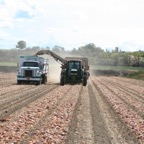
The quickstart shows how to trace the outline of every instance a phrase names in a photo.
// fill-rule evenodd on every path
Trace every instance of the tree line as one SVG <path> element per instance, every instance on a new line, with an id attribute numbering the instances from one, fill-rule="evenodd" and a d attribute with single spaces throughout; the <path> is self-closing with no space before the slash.
<path id="1" fill-rule="evenodd" d="M 82 56 L 88 56 L 91 63 L 91 64 L 95 65 L 99 65 L 116 66 L 126 66 L 143 67 L 144 65 L 144 51 L 140 51 L 130 52 L 121 51 L 118 47 L 115 47 L 115 49 L 111 51 L 107 50 L 104 51 L 104 50 L 99 47 L 96 47 L 95 44 L 91 43 L 84 46 L 79 47 L 77 50 L 75 49 L 72 50 L 72 53 L 76 54 L 77 53 Z"/>
<path id="2" fill-rule="evenodd" d="M 94 43 L 90 43 L 83 46 L 77 47 L 79 48 L 74 48 L 71 50 L 65 50 L 65 48 L 57 45 L 52 48 L 49 48 L 48 46 L 44 48 L 40 48 L 39 46 L 34 46 L 30 48 L 26 47 L 26 42 L 24 41 L 19 41 L 16 46 L 17 50 L 23 50 L 24 55 L 25 54 L 28 52 L 30 54 L 32 54 L 34 52 L 36 52 L 41 49 L 49 49 L 61 56 L 67 55 L 80 56 L 88 57 L 91 65 L 99 65 L 116 66 L 126 66 L 143 67 L 144 65 L 144 51 L 139 51 L 131 52 L 121 51 L 119 47 L 115 47 L 112 51 L 107 50 L 103 50 L 101 47 L 97 47 Z M 20 51 L 16 53 L 20 53 Z"/>

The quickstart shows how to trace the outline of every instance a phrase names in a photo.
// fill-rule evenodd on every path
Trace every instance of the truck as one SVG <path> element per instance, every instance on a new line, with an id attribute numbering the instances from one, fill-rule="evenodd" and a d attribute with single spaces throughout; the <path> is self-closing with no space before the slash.
<path id="1" fill-rule="evenodd" d="M 19 63 L 18 62 L 18 67 L 19 67 L 17 71 L 17 84 L 25 83 L 29 83 L 34 82 L 38 85 L 42 84 L 46 84 L 49 71 L 49 63 L 48 59 L 44 59 L 43 57 L 31 56 L 20 56 Z"/>
<path id="2" fill-rule="evenodd" d="M 42 50 L 38 51 L 35 55 L 35 56 L 47 54 L 51 56 L 57 61 L 60 63 L 61 63 L 61 67 L 60 80 L 60 85 L 62 85 L 63 87 L 63 85 L 68 83 L 72 84 L 77 83 L 82 83 L 84 87 L 85 86 L 87 85 L 87 81 L 90 75 L 88 62 L 88 58 L 86 57 L 67 57 L 63 58 L 58 55 L 55 53 L 49 50 Z"/>

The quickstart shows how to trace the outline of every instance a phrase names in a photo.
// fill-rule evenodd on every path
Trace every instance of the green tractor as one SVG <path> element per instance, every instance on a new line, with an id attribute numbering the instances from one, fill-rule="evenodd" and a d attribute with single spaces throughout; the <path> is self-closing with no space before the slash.
<path id="1" fill-rule="evenodd" d="M 84 60 L 83 62 L 82 58 L 78 57 L 67 57 L 65 58 L 66 62 L 65 64 L 62 68 L 61 73 L 60 84 L 63 85 L 67 83 L 75 84 L 76 83 L 83 83 L 83 86 L 86 86 L 87 84 L 87 80 L 89 76 L 89 73 L 86 69 L 85 71 L 84 64 Z"/>
<path id="2" fill-rule="evenodd" d="M 87 81 L 90 75 L 89 71 L 88 58 L 84 57 L 65 57 L 64 59 L 53 52 L 49 50 L 42 50 L 38 52 L 37 51 L 36 55 L 41 55 L 46 54 L 50 55 L 57 61 L 61 62 L 62 66 L 61 66 L 60 83 L 60 85 L 69 84 L 67 83 L 71 84 L 82 83 L 84 87 L 85 86 L 87 85 Z"/>

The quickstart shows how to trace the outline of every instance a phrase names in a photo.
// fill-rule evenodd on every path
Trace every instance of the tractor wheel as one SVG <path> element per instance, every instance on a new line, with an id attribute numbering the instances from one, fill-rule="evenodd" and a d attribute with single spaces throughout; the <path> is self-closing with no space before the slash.
<path id="1" fill-rule="evenodd" d="M 83 86 L 86 86 L 87 84 L 87 77 L 85 75 L 83 78 Z"/>
<path id="2" fill-rule="evenodd" d="M 64 76 L 61 76 L 60 81 L 60 85 L 63 86 L 64 84 Z"/>

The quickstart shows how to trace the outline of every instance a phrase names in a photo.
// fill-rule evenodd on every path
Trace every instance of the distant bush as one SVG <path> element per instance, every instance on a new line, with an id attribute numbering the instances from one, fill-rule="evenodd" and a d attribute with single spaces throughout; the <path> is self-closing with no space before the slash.
<path id="1" fill-rule="evenodd" d="M 101 76 L 99 75 L 104 75 L 107 76 L 105 75 L 110 76 L 116 76 L 121 75 L 121 71 L 117 70 L 92 70 L 92 74 L 94 75 Z"/>
<path id="2" fill-rule="evenodd" d="M 124 77 L 137 79 L 144 80 L 144 71 L 139 71 L 131 73 L 130 73 L 126 75 L 124 75 L 126 76 Z"/>

